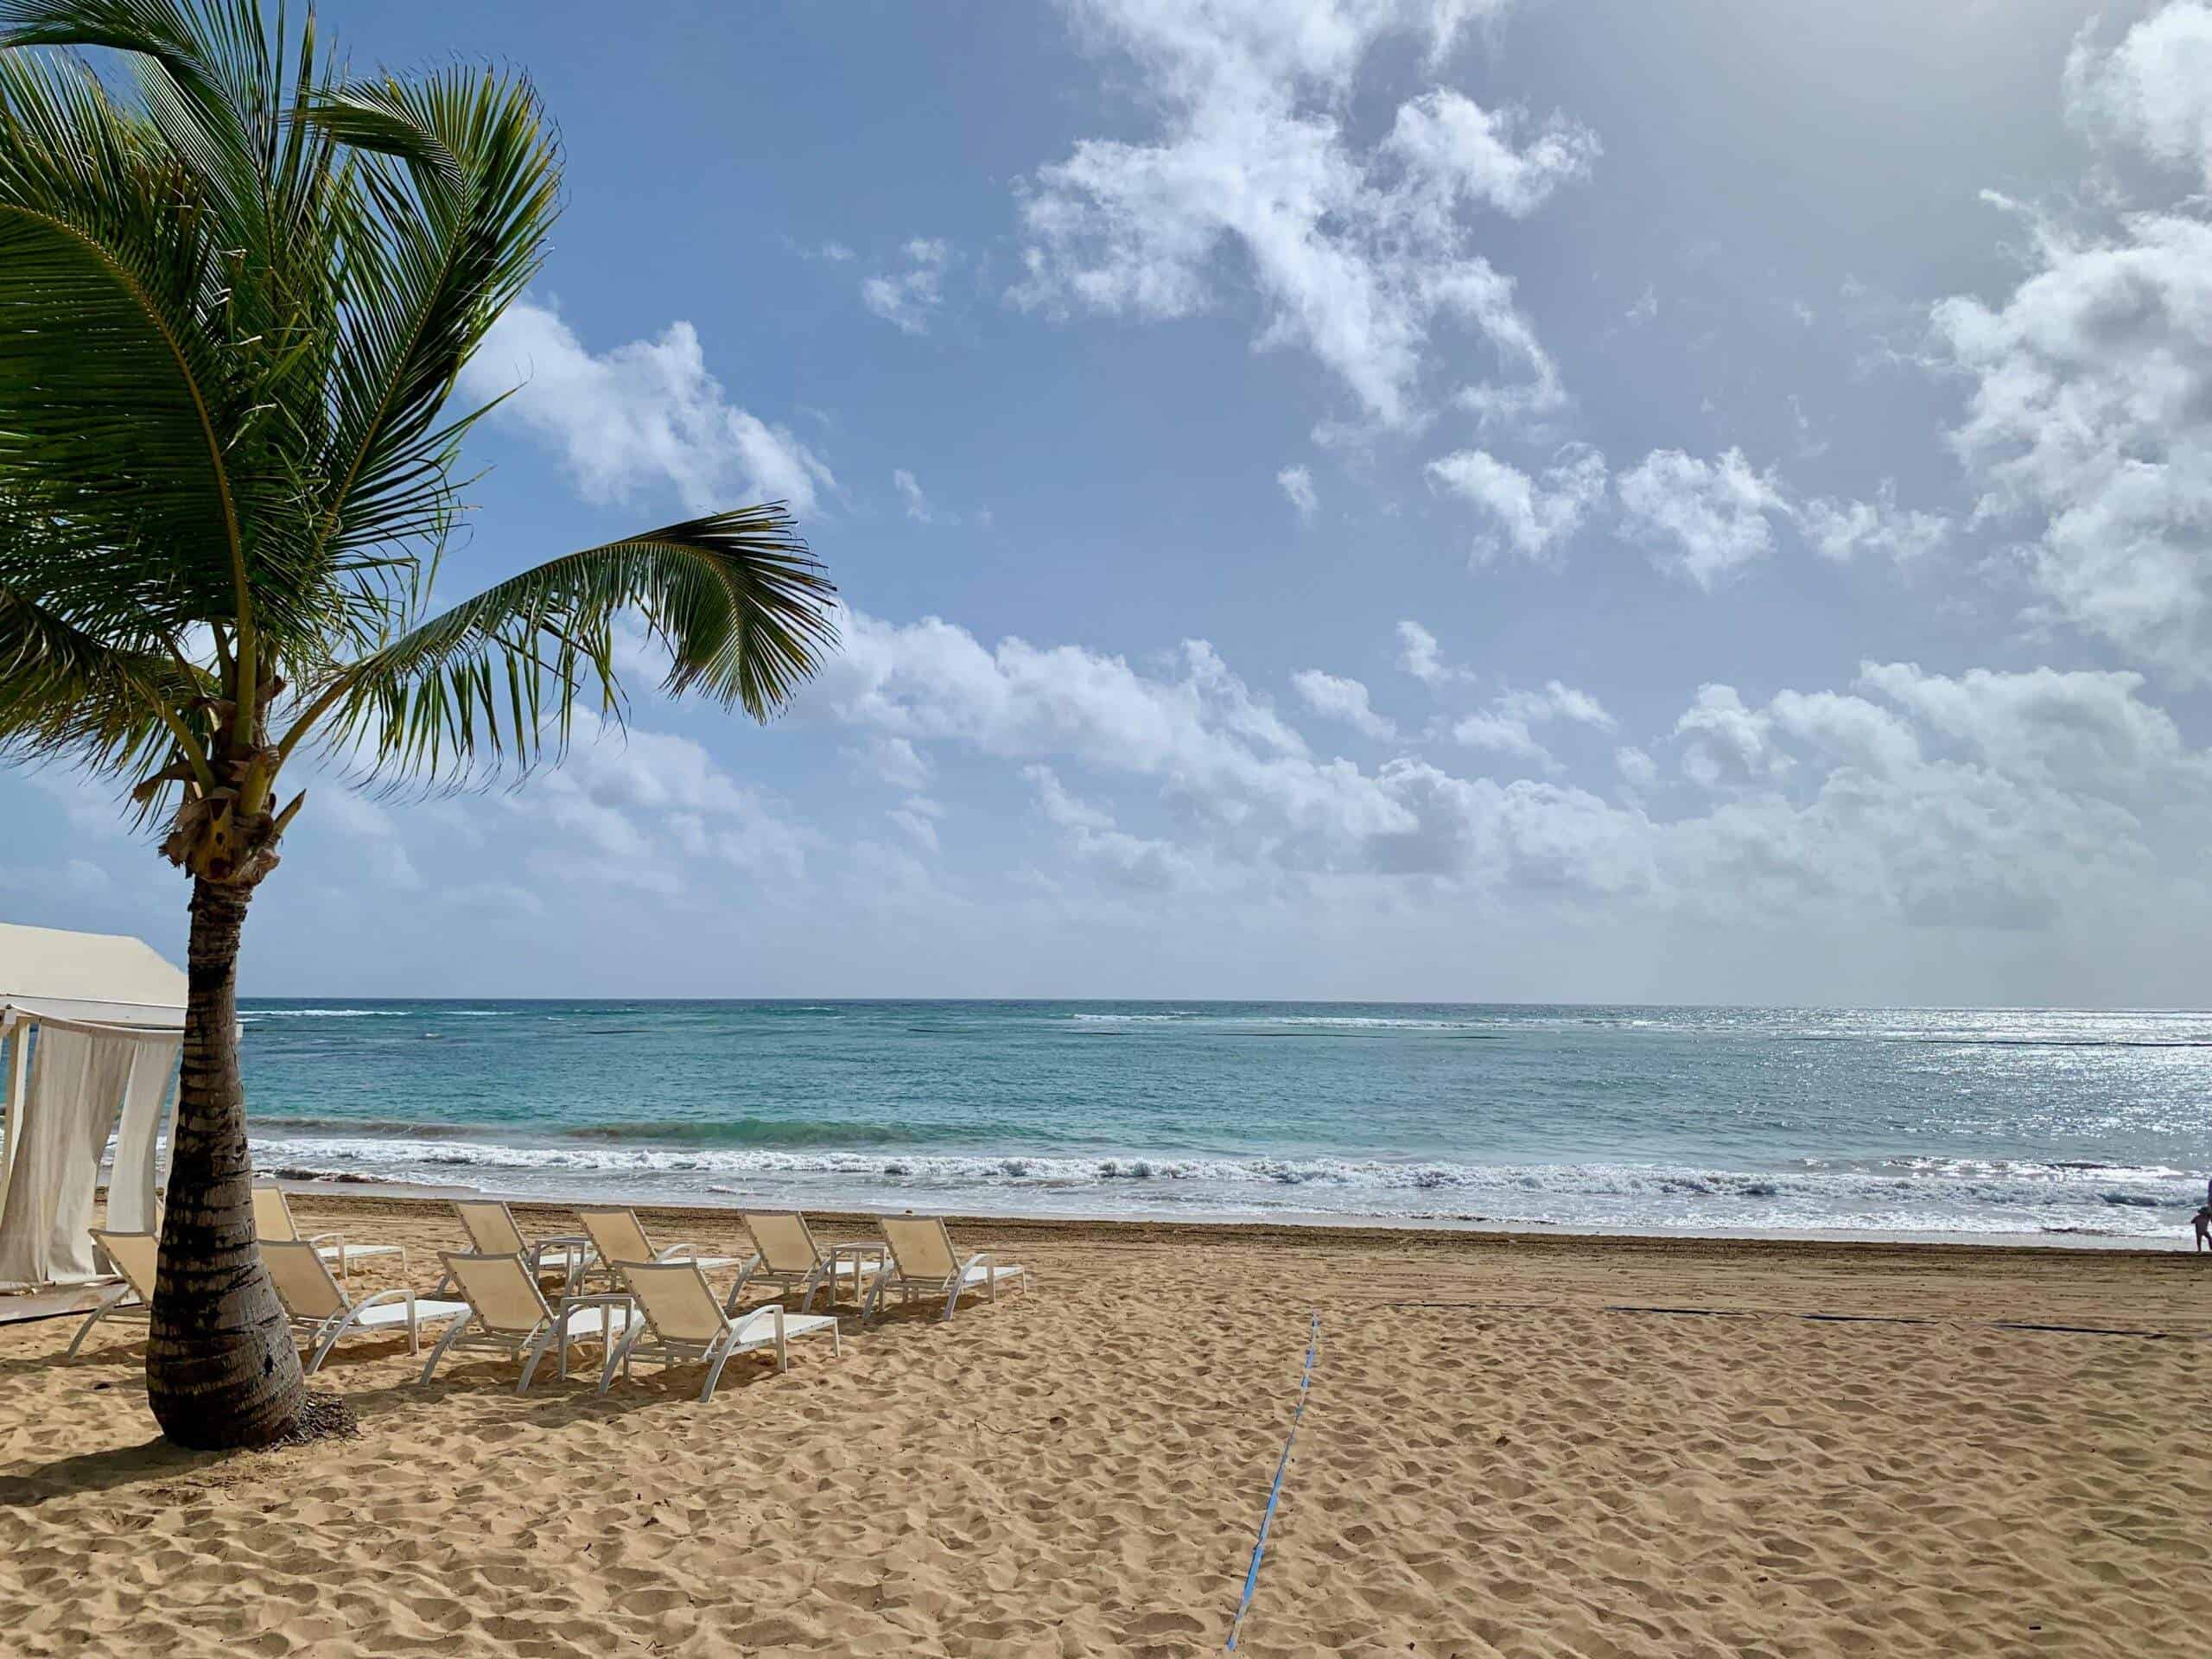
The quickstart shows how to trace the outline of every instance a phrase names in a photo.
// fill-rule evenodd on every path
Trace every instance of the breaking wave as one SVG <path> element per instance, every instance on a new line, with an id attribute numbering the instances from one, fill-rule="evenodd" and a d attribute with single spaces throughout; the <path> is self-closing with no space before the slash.
<path id="1" fill-rule="evenodd" d="M 812 1203 L 909 1202 L 920 1194 L 942 1205 L 1096 1214 L 1296 1212 L 1630 1229 L 1988 1233 L 2080 1232 L 2131 1235 L 2170 1232 L 2197 1191 L 2178 1171 L 2068 1165 L 1912 1160 L 1878 1166 L 1745 1172 L 1681 1166 L 1587 1163 L 1519 1166 L 1332 1158 L 1023 1155 L 916 1152 L 897 1145 L 861 1147 L 654 1144 L 565 1135 L 558 1144 L 511 1145 L 441 1138 L 359 1135 L 257 1138 L 256 1158 L 268 1164 L 394 1181 L 583 1193 L 647 1186 L 658 1194 L 784 1193 Z"/>

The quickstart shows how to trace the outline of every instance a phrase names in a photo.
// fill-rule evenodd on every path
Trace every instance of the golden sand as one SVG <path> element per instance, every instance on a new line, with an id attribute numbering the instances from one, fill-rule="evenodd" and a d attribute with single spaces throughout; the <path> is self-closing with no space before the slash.
<path id="1" fill-rule="evenodd" d="M 185 1455 L 158 1443 L 143 1398 L 143 1331 L 104 1325 L 75 1363 L 61 1361 L 73 1319 L 0 1327 L 0 1652 L 200 1655 L 1183 1655 L 1219 1650 L 1287 1426 L 1312 1310 L 1323 1323 L 1312 1395 L 1241 1652 L 1262 1656 L 2190 1655 L 2212 1639 L 2212 1259 L 2108 1253 L 981 1223 L 956 1228 L 963 1249 L 995 1248 L 1040 1271 L 1040 1294 L 960 1311 L 896 1310 L 844 1345 L 797 1344 L 789 1373 L 741 1357 L 703 1408 L 696 1367 L 593 1393 L 593 1367 L 516 1395 L 512 1365 L 470 1356 L 421 1389 L 403 1342 L 350 1341 L 319 1376 L 358 1409 L 360 1438 L 264 1454 Z M 461 1234 L 439 1205 L 316 1196 L 295 1200 L 302 1224 L 413 1246 L 419 1290 Z M 728 1217 L 647 1211 L 655 1232 L 721 1250 L 741 1242 Z M 568 1230 L 564 1211 L 521 1208 L 529 1231 Z M 1999 1321 L 2160 1333 L 2128 1335 L 1999 1328 Z"/>

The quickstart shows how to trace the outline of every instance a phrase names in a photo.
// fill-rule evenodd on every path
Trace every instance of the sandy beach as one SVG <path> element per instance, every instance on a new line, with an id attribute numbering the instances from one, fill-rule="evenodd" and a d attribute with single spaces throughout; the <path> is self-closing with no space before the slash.
<path id="1" fill-rule="evenodd" d="M 966 1306 L 949 1325 L 918 1306 L 847 1331 L 842 1357 L 806 1344 L 786 1374 L 741 1359 L 702 1408 L 696 1368 L 593 1393 L 592 1367 L 516 1395 L 512 1366 L 472 1357 L 419 1389 L 403 1341 L 349 1343 L 319 1375 L 359 1413 L 359 1439 L 253 1455 L 188 1455 L 160 1445 L 143 1405 L 139 1332 L 104 1325 L 75 1363 L 61 1360 L 74 1319 L 0 1326 L 0 1644 L 15 1653 L 596 1655 L 1183 1655 L 1220 1648 L 1287 1426 L 1312 1313 L 1323 1332 L 1310 1402 L 1241 1649 L 1254 1655 L 2129 1654 L 2195 1651 L 2212 1616 L 2203 1498 L 2212 1478 L 2202 1416 L 2212 1372 L 2212 1265 L 2169 1254 L 989 1222 L 957 1227 L 963 1248 L 1000 1249 L 1040 1273 L 1040 1294 Z M 413 1248 L 412 1283 L 427 1291 L 460 1229 L 429 1202 L 302 1193 L 302 1222 Z M 736 1248 L 734 1220 L 709 1211 L 645 1211 L 658 1235 Z M 520 1206 L 530 1231 L 565 1228 L 564 1211 Z"/>

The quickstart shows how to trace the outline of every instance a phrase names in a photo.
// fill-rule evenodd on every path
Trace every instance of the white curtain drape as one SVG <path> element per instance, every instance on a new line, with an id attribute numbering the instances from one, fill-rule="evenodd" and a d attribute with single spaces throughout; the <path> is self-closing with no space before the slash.
<path id="1" fill-rule="evenodd" d="M 133 1052 L 109 1179 L 105 1226 L 114 1231 L 156 1231 L 156 1193 L 159 1175 L 156 1160 L 165 1110 L 170 1098 L 181 1045 L 181 1037 L 131 1039 Z"/>
<path id="2" fill-rule="evenodd" d="M 124 1196 L 119 1213 L 111 1204 L 109 1224 L 150 1226 L 153 1198 L 153 1151 L 181 1038 L 167 1033 L 146 1034 L 44 1020 L 39 1025 L 4 1208 L 0 1208 L 0 1286 L 31 1286 L 80 1281 L 98 1277 L 89 1232 L 101 1160 L 120 1117 L 126 1117 L 124 1140 L 118 1143 L 117 1185 Z"/>

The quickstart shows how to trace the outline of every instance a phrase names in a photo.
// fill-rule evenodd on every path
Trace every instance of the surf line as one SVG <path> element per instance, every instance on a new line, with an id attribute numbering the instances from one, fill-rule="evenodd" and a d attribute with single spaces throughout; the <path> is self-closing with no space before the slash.
<path id="1" fill-rule="evenodd" d="M 1297 1402 L 1287 1435 L 1273 1481 L 1239 1602 L 1225 1646 L 1225 1651 L 1236 1650 L 1242 1624 L 1252 1603 L 1273 1517 L 1276 1511 L 1287 1465 L 1309 1395 L 1313 1367 L 1318 1351 L 1320 1325 L 1317 1310 L 1310 1316 L 1309 1338 Z"/>

